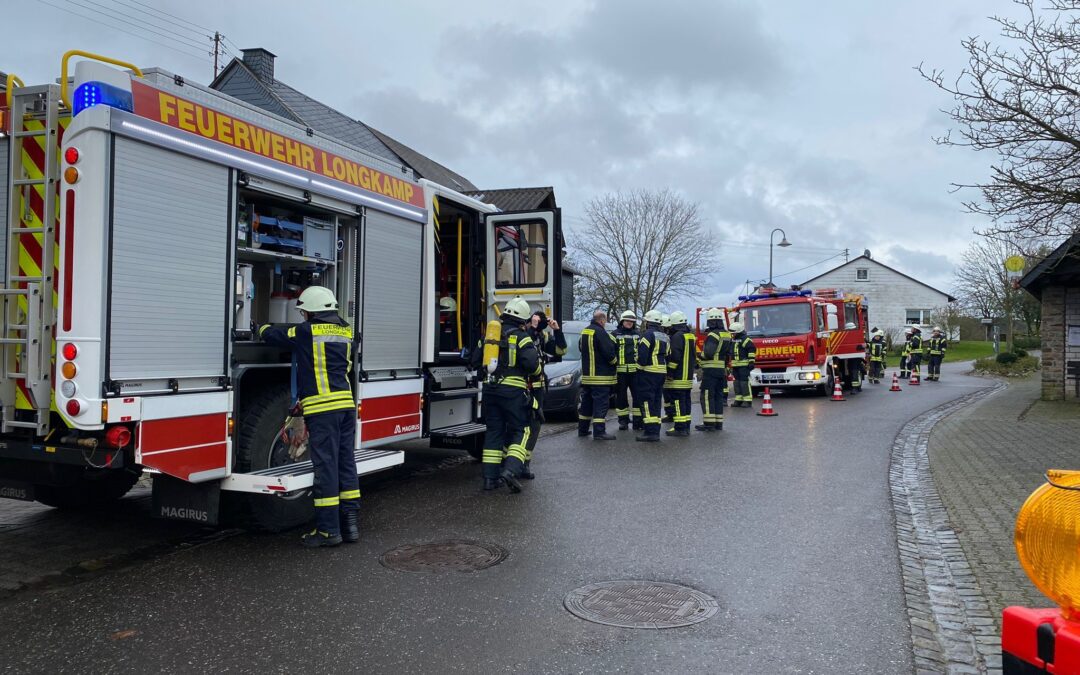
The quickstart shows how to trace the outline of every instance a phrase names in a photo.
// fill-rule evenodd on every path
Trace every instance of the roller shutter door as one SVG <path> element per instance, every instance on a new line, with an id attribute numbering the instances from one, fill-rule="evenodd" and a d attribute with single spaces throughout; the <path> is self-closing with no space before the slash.
<path id="1" fill-rule="evenodd" d="M 417 376 L 420 363 L 423 225 L 369 209 L 366 217 L 362 245 L 364 263 L 362 283 L 362 338 L 361 366 L 370 379 L 380 379 L 392 376 L 389 371 L 394 370 L 398 378 Z"/>
<path id="2" fill-rule="evenodd" d="M 0 223 L 4 236 L 0 237 L 0 284 L 6 278 L 5 274 L 7 263 L 7 237 L 8 201 L 10 188 L 9 183 L 9 139 L 0 137 Z"/>
<path id="3" fill-rule="evenodd" d="M 114 380 L 144 380 L 164 378 L 204 378 L 224 376 L 229 248 L 229 195 L 228 168 L 116 136 L 112 205 L 112 240 L 109 351 L 109 377 Z"/>

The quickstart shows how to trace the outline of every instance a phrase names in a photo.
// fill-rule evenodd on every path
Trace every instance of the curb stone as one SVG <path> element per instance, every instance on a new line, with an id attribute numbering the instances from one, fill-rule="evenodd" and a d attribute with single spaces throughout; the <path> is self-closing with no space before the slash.
<path id="1" fill-rule="evenodd" d="M 918 416 L 903 427 L 894 441 L 891 452 L 889 480 L 906 608 L 912 637 L 915 670 L 919 672 L 996 674 L 1001 672 L 1000 641 L 990 610 L 949 519 L 931 474 L 927 447 L 931 431 L 938 422 L 949 415 L 1006 388 L 1005 382 L 998 383 L 953 400 Z"/>

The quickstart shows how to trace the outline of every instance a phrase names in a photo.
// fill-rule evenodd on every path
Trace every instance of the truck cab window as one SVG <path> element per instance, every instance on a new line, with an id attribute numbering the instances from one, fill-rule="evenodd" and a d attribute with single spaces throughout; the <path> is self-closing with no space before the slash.
<path id="1" fill-rule="evenodd" d="M 530 221 L 500 225 L 495 229 L 497 262 L 496 269 L 496 287 L 500 288 L 530 286 L 541 286 L 547 282 L 548 253 L 547 226 L 544 221 Z"/>
<path id="2" fill-rule="evenodd" d="M 853 330 L 857 328 L 859 324 L 857 304 L 853 303 L 845 303 L 844 310 L 844 330 Z"/>

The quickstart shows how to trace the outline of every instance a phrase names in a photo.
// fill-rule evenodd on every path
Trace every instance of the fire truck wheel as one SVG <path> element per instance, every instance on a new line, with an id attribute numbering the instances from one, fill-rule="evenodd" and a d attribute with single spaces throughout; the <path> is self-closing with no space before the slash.
<path id="1" fill-rule="evenodd" d="M 830 373 L 826 381 L 822 384 L 817 386 L 814 390 L 815 394 L 822 396 L 829 396 L 833 393 L 834 381 L 832 374 Z"/>
<path id="2" fill-rule="evenodd" d="M 56 508 L 69 509 L 99 508 L 113 503 L 126 495 L 139 479 L 140 473 L 126 470 L 93 470 L 87 469 L 73 484 L 62 486 L 41 485 L 35 486 L 35 499 L 41 503 Z"/>
<path id="3" fill-rule="evenodd" d="M 238 430 L 235 471 L 242 474 L 290 463 L 287 453 L 272 453 L 278 435 L 285 421 L 291 402 L 289 387 L 282 385 L 267 387 L 252 398 L 243 408 Z M 314 518 L 314 505 L 308 490 L 281 497 L 268 495 L 228 492 L 222 492 L 224 516 L 231 526 L 260 531 L 279 531 L 301 526 Z"/>

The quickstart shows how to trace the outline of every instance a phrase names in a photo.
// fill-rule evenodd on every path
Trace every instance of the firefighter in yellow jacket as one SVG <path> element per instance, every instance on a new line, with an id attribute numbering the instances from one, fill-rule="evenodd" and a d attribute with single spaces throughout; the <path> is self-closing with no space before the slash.
<path id="1" fill-rule="evenodd" d="M 672 415 L 673 427 L 664 432 L 670 436 L 685 437 L 690 435 L 691 409 L 691 393 L 693 382 L 693 374 L 696 368 L 696 337 L 688 328 L 686 315 L 678 310 L 670 315 L 671 328 L 670 349 L 667 366 L 670 379 L 665 382 L 665 395 L 671 398 L 673 406 Z"/>
<path id="2" fill-rule="evenodd" d="M 727 363 L 731 357 L 732 342 L 730 333 L 724 325 L 724 311 L 715 307 L 707 311 L 707 331 L 702 348 L 700 363 L 702 369 L 701 398 L 703 424 L 694 427 L 702 431 L 719 431 L 723 429 L 724 413 L 724 391 L 727 385 Z"/>
<path id="3" fill-rule="evenodd" d="M 746 334 L 744 326 L 741 322 L 735 322 L 730 326 L 733 336 L 731 364 L 735 381 L 735 400 L 731 407 L 753 407 L 753 398 L 750 380 L 750 374 L 754 367 L 756 355 L 756 348 L 753 342 Z"/>

